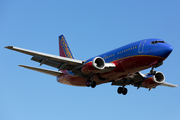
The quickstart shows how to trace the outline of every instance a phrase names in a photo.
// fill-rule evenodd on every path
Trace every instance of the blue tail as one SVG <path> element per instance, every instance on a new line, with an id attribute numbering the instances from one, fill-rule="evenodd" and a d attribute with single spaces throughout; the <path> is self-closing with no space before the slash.
<path id="1" fill-rule="evenodd" d="M 60 35 L 62 36 L 59 36 L 59 46 L 60 56 L 74 59 L 74 57 L 67 42 L 64 35 Z"/>

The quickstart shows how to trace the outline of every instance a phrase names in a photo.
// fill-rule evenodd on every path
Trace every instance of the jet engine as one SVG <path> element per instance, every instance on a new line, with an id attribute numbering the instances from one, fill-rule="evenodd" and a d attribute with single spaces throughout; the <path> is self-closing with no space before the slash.
<path id="1" fill-rule="evenodd" d="M 153 75 L 151 74 L 147 74 L 141 84 L 142 87 L 149 88 L 154 88 L 159 85 L 163 83 L 164 83 L 165 79 L 165 77 L 163 73 L 161 72 L 157 72 Z"/>
<path id="2" fill-rule="evenodd" d="M 99 57 L 95 57 L 93 60 L 84 64 L 81 70 L 84 74 L 90 74 L 97 73 L 104 69 L 105 67 L 105 62 L 103 58 Z"/>

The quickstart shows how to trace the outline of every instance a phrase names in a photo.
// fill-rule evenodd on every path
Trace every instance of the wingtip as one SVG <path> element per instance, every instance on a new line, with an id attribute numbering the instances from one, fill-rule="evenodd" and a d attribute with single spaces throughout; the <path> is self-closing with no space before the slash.
<path id="1" fill-rule="evenodd" d="M 11 49 L 14 47 L 12 46 L 7 46 L 3 48 Z"/>
<path id="2" fill-rule="evenodd" d="M 18 65 L 19 67 L 28 68 L 29 66 L 22 65 Z"/>
<path id="3" fill-rule="evenodd" d="M 171 87 L 179 87 L 179 85 L 174 85 Z"/>
<path id="4" fill-rule="evenodd" d="M 170 87 L 176 88 L 174 87 L 180 87 L 178 85 L 174 85 Z"/>

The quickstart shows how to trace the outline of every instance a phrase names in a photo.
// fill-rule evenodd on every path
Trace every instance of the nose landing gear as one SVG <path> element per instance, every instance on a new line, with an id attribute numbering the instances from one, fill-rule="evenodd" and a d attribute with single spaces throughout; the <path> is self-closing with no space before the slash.
<path id="1" fill-rule="evenodd" d="M 155 75 L 156 74 L 156 70 L 155 72 L 154 68 L 153 66 L 150 72 L 150 74 Z"/>

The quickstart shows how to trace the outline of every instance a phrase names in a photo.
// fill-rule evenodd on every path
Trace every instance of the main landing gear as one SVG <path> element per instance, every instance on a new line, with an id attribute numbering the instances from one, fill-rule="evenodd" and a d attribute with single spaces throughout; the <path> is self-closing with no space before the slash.
<path id="1" fill-rule="evenodd" d="M 90 87 L 94 88 L 96 87 L 96 81 L 93 81 L 93 76 L 88 80 L 86 82 L 86 86 L 88 87 L 92 86 Z"/>
<path id="2" fill-rule="evenodd" d="M 87 80 L 86 85 L 88 87 L 92 86 L 90 87 L 94 88 L 96 87 L 96 82 L 95 81 Z"/>
<path id="3" fill-rule="evenodd" d="M 128 91 L 127 87 L 126 89 L 125 87 L 127 82 L 127 78 L 123 78 L 123 84 L 121 88 L 120 86 L 117 90 L 118 94 L 121 94 L 126 95 Z M 129 74 L 128 75 L 129 77 Z"/>
<path id="4" fill-rule="evenodd" d="M 122 94 L 121 93 L 124 95 L 126 95 L 128 91 L 128 89 L 124 87 L 119 87 L 117 90 L 118 94 Z"/>

